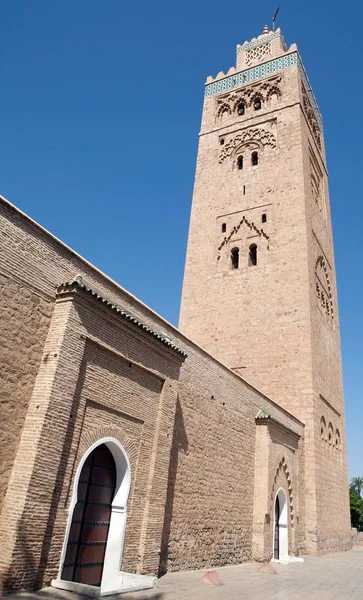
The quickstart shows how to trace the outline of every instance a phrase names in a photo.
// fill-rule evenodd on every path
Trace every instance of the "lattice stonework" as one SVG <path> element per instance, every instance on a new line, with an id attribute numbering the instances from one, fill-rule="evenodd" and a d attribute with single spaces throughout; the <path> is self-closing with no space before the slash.
<path id="1" fill-rule="evenodd" d="M 265 57 L 267 55 L 271 53 L 271 47 L 270 43 L 266 43 L 246 51 L 246 55 L 245 60 L 247 66 L 250 66 L 254 62 L 261 62 Z"/>
<path id="2" fill-rule="evenodd" d="M 251 48 L 258 46 L 278 37 L 282 37 L 280 33 L 276 32 L 267 36 L 249 43 L 242 46 L 238 46 L 237 49 L 237 53 L 248 50 Z"/>

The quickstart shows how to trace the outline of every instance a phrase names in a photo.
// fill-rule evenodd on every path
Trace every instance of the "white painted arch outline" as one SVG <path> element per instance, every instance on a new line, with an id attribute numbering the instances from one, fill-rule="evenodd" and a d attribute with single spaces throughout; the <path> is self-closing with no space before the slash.
<path id="1" fill-rule="evenodd" d="M 57 587 L 67 587 L 61 585 L 61 575 L 66 553 L 68 538 L 70 531 L 73 512 L 77 501 L 78 483 L 83 466 L 87 458 L 98 446 L 105 444 L 113 455 L 116 467 L 116 486 L 114 498 L 112 502 L 110 523 L 105 554 L 101 585 L 100 589 L 94 587 L 94 591 L 102 595 L 120 592 L 122 588 L 123 573 L 121 571 L 121 566 L 127 519 L 127 503 L 131 482 L 131 470 L 129 458 L 124 448 L 117 439 L 110 437 L 105 437 L 98 440 L 85 452 L 78 466 L 74 479 L 71 501 L 68 511 L 69 512 L 61 559 L 60 568 L 58 579 L 54 584 L 58 584 Z M 75 589 L 81 587 L 91 587 L 70 582 L 69 589 Z"/>

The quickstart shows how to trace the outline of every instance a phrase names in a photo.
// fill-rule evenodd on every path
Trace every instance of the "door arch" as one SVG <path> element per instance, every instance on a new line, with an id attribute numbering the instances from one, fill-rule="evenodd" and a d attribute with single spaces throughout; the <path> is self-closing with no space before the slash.
<path id="1" fill-rule="evenodd" d="M 114 438 L 102 438 L 90 447 L 80 461 L 75 477 L 67 527 L 61 561 L 60 580 L 72 583 L 73 587 L 77 585 L 88 585 L 100 587 L 100 593 L 116 591 L 121 588 L 122 580 L 121 565 L 127 517 L 126 510 L 131 480 L 131 471 L 128 456 L 122 445 Z"/>
<path id="2" fill-rule="evenodd" d="M 276 560 L 288 560 L 288 507 L 286 494 L 283 488 L 280 488 L 276 493 L 274 505 L 274 520 L 273 525 L 274 529 L 273 534 L 273 558 Z"/>
<path id="3" fill-rule="evenodd" d="M 105 444 L 100 444 L 88 454 L 80 473 L 77 488 L 77 497 L 72 516 L 68 538 L 66 552 L 62 572 L 62 579 L 94 586 L 100 587 L 101 583 L 108 535 L 111 516 L 111 508 L 116 486 L 116 465 L 112 454 Z"/>

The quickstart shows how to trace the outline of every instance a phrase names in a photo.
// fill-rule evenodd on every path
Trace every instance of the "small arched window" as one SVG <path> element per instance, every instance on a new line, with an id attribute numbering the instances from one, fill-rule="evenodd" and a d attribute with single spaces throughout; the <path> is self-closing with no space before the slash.
<path id="1" fill-rule="evenodd" d="M 219 140 L 220 145 L 224 145 L 224 141 L 225 141 L 223 137 Z"/>
<path id="2" fill-rule="evenodd" d="M 257 245 L 255 244 L 251 244 L 249 248 L 249 265 L 252 266 L 256 266 L 257 264 Z"/>
<path id="3" fill-rule="evenodd" d="M 333 428 L 331 423 L 329 423 L 328 428 L 328 442 L 331 447 L 333 444 Z"/>
<path id="4" fill-rule="evenodd" d="M 226 232 L 226 223 L 223 223 L 221 229 L 222 233 Z"/>
<path id="5" fill-rule="evenodd" d="M 260 97 L 256 97 L 253 104 L 254 108 L 254 110 L 260 110 L 262 106 L 261 99 Z"/>
<path id="6" fill-rule="evenodd" d="M 326 438 L 326 422 L 323 416 L 322 418 L 321 416 L 320 427 L 321 440 L 325 442 Z"/>
<path id="7" fill-rule="evenodd" d="M 237 166 L 239 170 L 242 170 L 243 168 L 243 156 L 241 155 L 237 157 Z"/>
<path id="8" fill-rule="evenodd" d="M 267 216 L 265 212 L 263 215 L 262 213 L 262 223 L 266 223 L 267 221 Z"/>
<path id="9" fill-rule="evenodd" d="M 231 268 L 234 269 L 238 269 L 239 265 L 239 249 L 237 248 L 233 248 L 231 252 Z"/>
<path id="10" fill-rule="evenodd" d="M 257 166 L 258 164 L 258 153 L 259 152 L 256 151 L 252 152 L 251 159 L 252 166 Z"/>
<path id="11" fill-rule="evenodd" d="M 238 115 L 242 116 L 243 115 L 245 114 L 245 105 L 243 102 L 239 104 L 237 108 Z"/>

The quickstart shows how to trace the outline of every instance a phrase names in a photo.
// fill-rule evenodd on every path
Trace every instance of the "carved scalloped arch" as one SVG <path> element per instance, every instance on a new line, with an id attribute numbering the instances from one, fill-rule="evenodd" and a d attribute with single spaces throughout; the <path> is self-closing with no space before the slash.
<path id="1" fill-rule="evenodd" d="M 258 98 L 261 100 L 261 104 L 263 104 L 265 100 L 264 95 L 259 91 L 257 91 L 251 96 L 249 106 L 253 106 L 254 101 Z"/>
<path id="2" fill-rule="evenodd" d="M 319 265 L 321 267 L 325 276 L 325 278 L 329 303 L 331 316 L 334 318 L 334 313 L 330 282 L 327 267 L 323 255 L 320 255 L 317 259 L 315 265 L 315 274 L 318 279 L 319 279 L 318 272 Z"/>
<path id="3" fill-rule="evenodd" d="M 290 512 L 291 524 L 293 524 L 294 518 L 293 505 L 292 488 L 292 484 L 290 474 L 284 457 L 283 456 L 277 469 L 274 477 L 274 481 L 272 489 L 271 498 L 272 502 L 273 502 L 277 486 L 277 481 L 279 476 L 282 471 L 287 481 L 287 486 L 289 498 L 289 506 Z"/>
<path id="4" fill-rule="evenodd" d="M 217 117 L 220 118 L 221 118 L 223 113 L 227 111 L 230 116 L 231 114 L 231 109 L 228 103 L 226 101 L 219 106 L 217 113 Z"/>
<path id="5" fill-rule="evenodd" d="M 277 85 L 274 85 L 269 88 L 269 89 L 266 96 L 266 100 L 269 101 L 272 95 L 275 94 L 276 94 L 278 98 L 281 98 L 282 94 L 281 90 L 280 89 Z"/>
<path id="6" fill-rule="evenodd" d="M 232 156 L 238 148 L 240 148 L 244 144 L 250 142 L 259 142 L 263 146 L 268 146 L 275 149 L 277 144 L 275 135 L 271 132 L 261 128 L 253 128 L 255 129 L 250 129 L 236 135 L 227 141 L 220 152 L 219 161 L 221 163 L 228 157 Z"/>
<path id="7" fill-rule="evenodd" d="M 239 96 L 241 97 L 238 97 L 231 103 L 232 107 L 232 112 L 236 112 L 238 106 L 243 103 L 247 109 L 248 105 L 248 98 L 243 95 Z"/>

